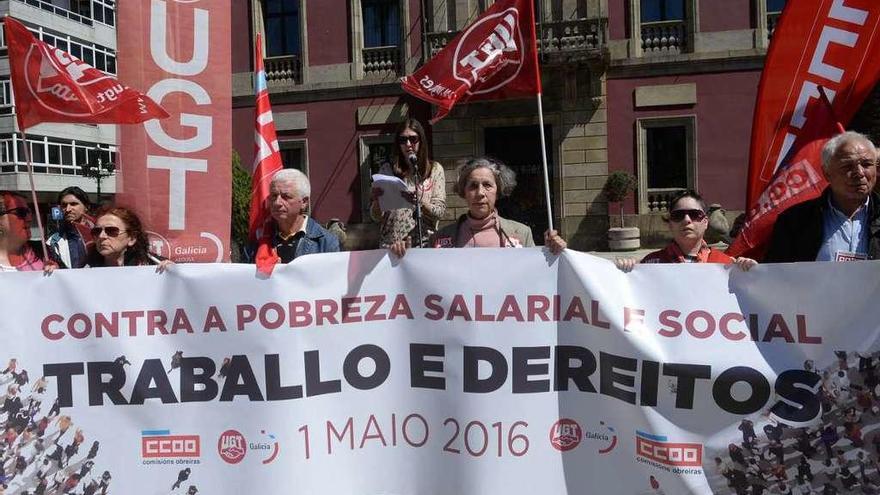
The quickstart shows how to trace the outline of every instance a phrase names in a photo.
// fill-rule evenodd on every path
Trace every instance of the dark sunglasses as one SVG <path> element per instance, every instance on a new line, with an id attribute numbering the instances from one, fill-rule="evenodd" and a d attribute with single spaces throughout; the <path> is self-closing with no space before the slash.
<path id="1" fill-rule="evenodd" d="M 411 144 L 418 144 L 420 141 L 420 137 L 416 135 L 410 136 L 406 136 L 400 135 L 402 136 L 398 136 L 398 142 L 400 145 L 404 145 L 408 143 Z"/>
<path id="2" fill-rule="evenodd" d="M 105 232 L 108 237 L 115 238 L 120 234 L 126 232 L 118 227 L 113 226 L 109 226 L 105 227 L 95 226 L 90 231 L 91 235 L 96 238 L 99 237 L 102 232 Z"/>
<path id="3" fill-rule="evenodd" d="M 26 207 L 18 207 L 10 209 L 4 211 L 0 210 L 0 215 L 10 214 L 15 216 L 22 220 L 26 219 L 31 216 L 32 213 L 30 209 Z"/>
<path id="4" fill-rule="evenodd" d="M 706 214 L 704 211 L 697 209 L 680 209 L 678 210 L 674 210 L 669 213 L 669 218 L 671 221 L 678 222 L 683 221 L 686 214 L 692 221 L 697 222 L 701 221 L 706 218 Z"/>

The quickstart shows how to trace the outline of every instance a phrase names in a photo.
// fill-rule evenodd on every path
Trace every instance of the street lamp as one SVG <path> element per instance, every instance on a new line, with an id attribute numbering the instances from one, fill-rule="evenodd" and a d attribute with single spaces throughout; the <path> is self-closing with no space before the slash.
<path id="1" fill-rule="evenodd" d="M 102 180 L 114 174 L 115 170 L 115 164 L 110 162 L 104 164 L 102 156 L 102 149 L 96 147 L 89 150 L 87 162 L 81 165 L 83 176 L 90 178 L 95 179 L 97 186 L 97 204 L 101 206 L 101 188 Z"/>

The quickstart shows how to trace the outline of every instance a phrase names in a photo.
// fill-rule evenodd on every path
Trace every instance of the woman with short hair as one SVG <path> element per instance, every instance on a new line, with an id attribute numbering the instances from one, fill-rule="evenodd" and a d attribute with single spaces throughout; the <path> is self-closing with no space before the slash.
<path id="1" fill-rule="evenodd" d="M 530 227 L 521 223 L 501 217 L 496 208 L 497 200 L 511 195 L 516 185 L 516 173 L 501 162 L 492 158 L 482 157 L 470 160 L 459 169 L 455 192 L 467 202 L 468 211 L 455 222 L 439 230 L 430 241 L 431 247 L 446 248 L 475 247 L 535 247 Z M 547 230 L 544 237 L 545 244 L 553 254 L 558 254 L 568 246 L 555 230 Z M 407 246 L 399 242 L 391 246 L 392 253 L 403 257 Z"/>

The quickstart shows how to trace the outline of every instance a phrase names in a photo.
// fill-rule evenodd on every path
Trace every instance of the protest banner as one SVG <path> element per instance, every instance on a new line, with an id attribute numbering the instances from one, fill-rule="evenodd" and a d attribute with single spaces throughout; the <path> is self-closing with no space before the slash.
<path id="1" fill-rule="evenodd" d="M 230 7 L 228 2 L 132 0 L 118 3 L 118 42 L 120 78 L 139 88 L 147 89 L 147 94 L 171 114 L 171 118 L 161 121 L 153 120 L 141 125 L 121 127 L 119 131 L 119 148 L 121 165 L 117 179 L 117 203 L 132 207 L 149 228 L 150 245 L 152 252 L 177 261 L 210 262 L 228 260 L 230 251 L 231 171 L 231 66 Z"/>
<path id="2" fill-rule="evenodd" d="M 815 434 L 830 425 L 838 433 L 832 447 L 853 459 L 879 420 L 871 388 L 878 334 L 877 286 L 879 263 L 761 265 L 748 272 L 719 265 L 641 265 L 626 275 L 607 261 L 568 250 L 556 259 L 539 249 L 412 250 L 400 261 L 381 251 L 306 256 L 276 268 L 271 278 L 258 277 L 252 265 L 176 265 L 163 275 L 148 267 L 62 271 L 53 274 L 7 273 L 0 276 L 0 348 L 2 389 L 16 412 L 0 416 L 8 424 L 30 408 L 38 425 L 58 397 L 58 408 L 41 438 L 13 439 L 28 464 L 9 484 L 11 494 L 38 483 L 37 472 L 66 481 L 90 460 L 95 463 L 77 484 L 98 483 L 104 471 L 111 472 L 110 493 L 185 493 L 193 485 L 202 493 L 316 493 L 479 494 L 586 493 L 642 494 L 725 493 L 753 457 L 770 473 L 782 444 L 782 472 L 793 480 L 801 454 L 800 433 Z M 821 452 L 806 460 L 817 473 L 826 452 L 816 436 L 806 443 Z M 850 406 L 861 415 L 865 435 L 846 424 Z M 61 446 L 66 467 L 59 469 L 54 442 Z M 91 459 L 85 454 L 96 440 L 100 447 Z M 79 442 L 79 449 L 67 458 L 66 446 Z M 26 369 L 30 382 L 14 388 Z"/>

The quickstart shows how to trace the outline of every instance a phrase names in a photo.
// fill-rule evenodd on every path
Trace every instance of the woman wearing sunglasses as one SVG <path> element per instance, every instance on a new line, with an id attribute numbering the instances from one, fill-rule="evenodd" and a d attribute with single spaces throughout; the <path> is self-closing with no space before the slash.
<path id="1" fill-rule="evenodd" d="M 436 231 L 439 220 L 446 212 L 445 174 L 442 165 L 428 158 L 428 149 L 424 128 L 418 120 L 408 118 L 398 128 L 396 134 L 396 143 L 391 161 L 382 165 L 378 173 L 385 175 L 393 175 L 403 180 L 409 189 L 401 194 L 413 207 L 381 212 L 378 199 L 383 191 L 375 187 L 372 192 L 371 215 L 375 221 L 381 221 L 380 242 L 381 247 L 390 247 L 395 243 L 409 242 L 413 245 L 418 244 L 415 208 L 420 208 L 422 241 L 421 245 L 426 247 L 429 237 Z M 419 184 L 415 181 L 415 171 L 418 170 Z"/>
<path id="2" fill-rule="evenodd" d="M 30 237 L 30 227 L 33 217 L 25 197 L 11 191 L 0 191 L 0 272 L 9 271 L 37 271 L 44 270 L 44 264 L 33 249 L 27 244 Z"/>
<path id="3" fill-rule="evenodd" d="M 100 212 L 91 231 L 96 247 L 96 251 L 89 261 L 89 266 L 96 267 L 157 265 L 157 272 L 163 272 L 172 262 L 149 252 L 147 237 L 140 220 L 134 212 L 124 207 L 111 207 Z"/>
<path id="4" fill-rule="evenodd" d="M 704 200 L 698 193 L 692 190 L 686 190 L 675 195 L 670 203 L 667 223 L 671 235 L 673 239 L 666 248 L 651 253 L 642 258 L 641 263 L 712 263 L 735 264 L 746 271 L 757 264 L 755 260 L 748 258 L 732 258 L 721 251 L 708 246 L 704 239 L 709 222 Z M 616 262 L 618 268 L 625 272 L 630 272 L 637 262 L 635 258 L 619 258 Z"/>

